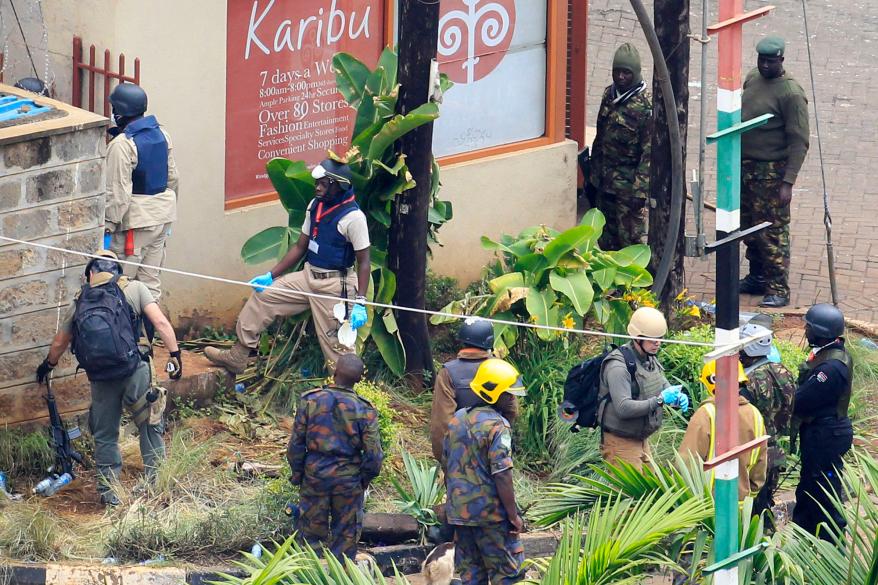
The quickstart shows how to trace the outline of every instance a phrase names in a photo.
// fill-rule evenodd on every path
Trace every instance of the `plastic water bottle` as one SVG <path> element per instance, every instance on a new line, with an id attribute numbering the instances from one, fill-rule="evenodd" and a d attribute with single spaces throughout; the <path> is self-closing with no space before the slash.
<path id="1" fill-rule="evenodd" d="M 253 556 L 258 559 L 261 558 L 263 549 L 259 543 L 255 543 L 252 547 L 250 552 L 252 556 Z"/>
<path id="2" fill-rule="evenodd" d="M 44 496 L 46 490 L 50 489 L 51 486 L 55 479 L 56 478 L 50 477 L 39 482 L 32 490 L 34 494 Z"/>
<path id="3" fill-rule="evenodd" d="M 7 491 L 7 483 L 8 479 L 6 473 L 2 471 L 0 471 L 0 491 L 4 491 L 3 492 Z"/>
<path id="4" fill-rule="evenodd" d="M 861 338 L 858 343 L 863 347 L 871 351 L 878 350 L 878 345 L 872 339 L 868 338 Z"/>
<path id="5" fill-rule="evenodd" d="M 243 383 L 236 383 L 234 388 L 236 393 L 244 393 L 245 391 L 245 387 Z"/>
<path id="6" fill-rule="evenodd" d="M 47 497 L 55 494 L 61 489 L 72 481 L 72 476 L 68 473 L 64 473 L 51 482 L 49 488 L 44 491 L 43 495 Z"/>

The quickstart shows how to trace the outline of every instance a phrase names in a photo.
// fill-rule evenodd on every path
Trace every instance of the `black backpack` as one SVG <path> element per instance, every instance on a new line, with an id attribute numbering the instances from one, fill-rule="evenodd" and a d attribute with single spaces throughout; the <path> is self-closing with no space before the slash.
<path id="1" fill-rule="evenodd" d="M 600 355 L 588 359 L 572 368 L 568 373 L 564 386 L 564 393 L 563 400 L 575 406 L 578 412 L 578 417 L 570 431 L 577 432 L 582 428 L 593 428 L 598 426 L 598 413 L 601 402 L 609 399 L 609 394 L 600 397 L 600 377 L 602 365 L 606 358 L 617 346 L 611 345 L 609 349 Z M 623 346 L 618 348 L 621 352 L 625 360 L 630 376 L 634 379 L 636 368 L 636 357 L 631 349 Z M 632 398 L 637 399 L 639 395 L 639 388 L 633 383 L 632 392 Z"/>
<path id="2" fill-rule="evenodd" d="M 118 275 L 102 286 L 92 287 L 87 284 L 83 286 L 75 303 L 75 309 L 72 326 L 72 350 L 78 361 L 81 368 L 85 370 L 89 380 L 96 381 L 123 379 L 133 374 L 141 361 L 141 357 L 137 343 L 138 320 L 118 284 Z"/>

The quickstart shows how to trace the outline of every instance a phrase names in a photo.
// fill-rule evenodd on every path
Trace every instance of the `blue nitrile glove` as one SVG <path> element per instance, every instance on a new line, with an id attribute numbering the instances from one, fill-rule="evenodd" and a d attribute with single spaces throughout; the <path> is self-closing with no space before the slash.
<path id="1" fill-rule="evenodd" d="M 675 386 L 671 386 L 661 391 L 661 396 L 665 405 L 678 407 L 681 403 L 681 396 L 683 396 L 681 384 Z"/>
<path id="2" fill-rule="evenodd" d="M 273 278 L 270 271 L 262 275 L 257 276 L 250 280 L 248 284 L 249 284 L 253 287 L 255 291 L 259 293 L 263 292 L 266 286 L 271 286 L 273 282 Z"/>
<path id="3" fill-rule="evenodd" d="M 776 345 L 773 342 L 771 346 L 770 352 L 767 357 L 768 361 L 774 363 L 778 363 L 778 364 L 782 362 L 780 353 Z"/>
<path id="4" fill-rule="evenodd" d="M 368 319 L 366 308 L 363 304 L 356 304 L 351 308 L 350 320 L 351 328 L 356 330 L 365 325 Z"/>
<path id="5" fill-rule="evenodd" d="M 689 398 L 686 394 L 681 392 L 679 399 L 679 409 L 684 413 L 688 412 L 690 404 Z"/>
<path id="6" fill-rule="evenodd" d="M 103 244 L 103 248 L 106 249 L 110 249 L 112 237 L 112 235 L 108 232 L 104 234 Z"/>

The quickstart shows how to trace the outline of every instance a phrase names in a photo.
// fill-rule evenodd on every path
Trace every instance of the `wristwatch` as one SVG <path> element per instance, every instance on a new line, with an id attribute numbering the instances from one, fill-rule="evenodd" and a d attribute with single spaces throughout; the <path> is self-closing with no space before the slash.
<path id="1" fill-rule="evenodd" d="M 659 395 L 655 398 L 657 398 L 657 403 L 659 407 L 663 406 L 664 402 L 663 397 L 660 395 Z"/>
<path id="2" fill-rule="evenodd" d="M 357 295 L 355 298 L 355 303 L 358 304 L 362 304 L 364 305 L 366 301 L 366 297 L 362 295 Z"/>

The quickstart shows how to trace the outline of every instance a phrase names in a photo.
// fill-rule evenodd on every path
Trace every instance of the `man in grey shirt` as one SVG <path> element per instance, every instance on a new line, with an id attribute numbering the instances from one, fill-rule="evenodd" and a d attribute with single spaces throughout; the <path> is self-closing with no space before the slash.
<path id="1" fill-rule="evenodd" d="M 671 386 L 664 375 L 663 369 L 656 356 L 661 344 L 661 339 L 667 332 L 667 324 L 661 312 L 651 307 L 642 307 L 633 314 L 627 329 L 628 334 L 636 338 L 609 353 L 602 364 L 600 387 L 601 406 L 598 415 L 602 431 L 601 442 L 601 453 L 605 461 L 616 464 L 620 459 L 641 470 L 650 455 L 648 437 L 661 427 L 664 404 L 681 408 L 684 412 L 688 410 L 689 401 L 681 386 Z"/>

